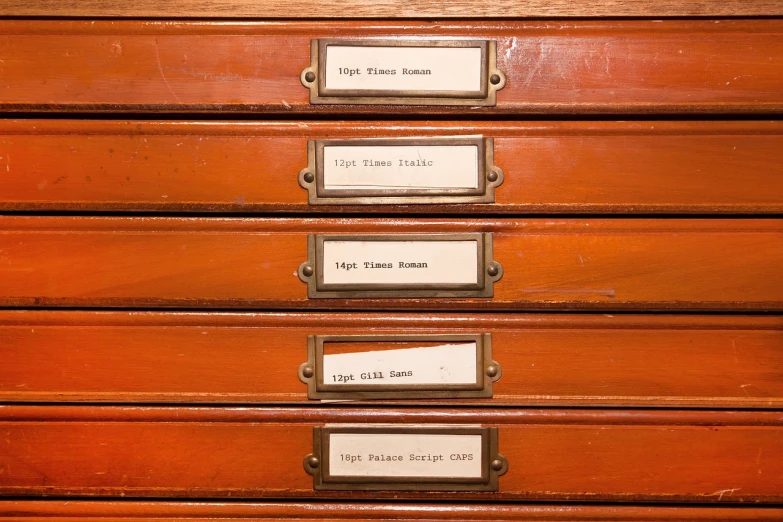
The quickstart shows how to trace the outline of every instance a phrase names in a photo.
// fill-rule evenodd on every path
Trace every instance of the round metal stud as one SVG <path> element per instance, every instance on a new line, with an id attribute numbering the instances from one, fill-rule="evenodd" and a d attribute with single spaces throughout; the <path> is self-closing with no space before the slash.
<path id="1" fill-rule="evenodd" d="M 491 263 L 487 269 L 487 274 L 493 277 L 499 274 L 499 269 L 497 265 L 493 263 L 492 265 Z"/>
<path id="2" fill-rule="evenodd" d="M 491 182 L 493 182 L 497 181 L 499 176 L 498 176 L 497 172 L 493 171 L 490 171 L 487 175 L 487 180 Z"/>
<path id="3" fill-rule="evenodd" d="M 500 460 L 493 460 L 491 463 L 491 467 L 493 471 L 498 471 L 502 470 L 503 466 L 503 462 Z"/>
<path id="4" fill-rule="evenodd" d="M 311 82 L 315 81 L 316 77 L 314 72 L 310 71 L 305 74 L 305 79 L 307 82 Z"/>
<path id="5" fill-rule="evenodd" d="M 303 176 L 304 181 L 308 183 L 312 183 L 315 179 L 314 174 L 311 172 L 305 172 Z"/>
<path id="6" fill-rule="evenodd" d="M 307 366 L 302 369 L 302 375 L 307 378 L 312 378 L 314 374 L 314 371 L 312 367 L 308 366 Z"/>
<path id="7" fill-rule="evenodd" d="M 318 468 L 320 464 L 320 460 L 316 457 L 314 456 L 310 456 L 312 457 L 309 457 L 307 462 L 309 467 L 312 468 Z"/>
<path id="8" fill-rule="evenodd" d="M 310 265 L 306 265 L 308 266 L 303 267 L 302 272 L 304 276 L 309 277 L 313 275 L 314 271 L 312 266 Z"/>
<path id="9" fill-rule="evenodd" d="M 494 377 L 498 375 L 498 369 L 496 366 L 492 365 L 486 368 L 486 375 L 490 377 Z"/>
<path id="10" fill-rule="evenodd" d="M 499 75 L 497 74 L 493 74 L 490 78 L 490 83 L 494 85 L 498 85 L 500 83 L 501 79 Z"/>

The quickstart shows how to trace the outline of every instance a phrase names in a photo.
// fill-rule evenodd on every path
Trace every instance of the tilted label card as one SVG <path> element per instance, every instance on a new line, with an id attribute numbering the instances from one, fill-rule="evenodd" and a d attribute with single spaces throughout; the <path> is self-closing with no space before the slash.
<path id="1" fill-rule="evenodd" d="M 322 400 L 413 399 L 418 398 L 431 399 L 492 398 L 493 384 L 501 378 L 501 365 L 492 359 L 491 333 L 464 333 L 432 334 L 426 333 L 347 335 L 308 335 L 307 361 L 299 366 L 298 373 L 299 379 L 308 386 L 308 398 Z"/>
<path id="2" fill-rule="evenodd" d="M 477 343 L 466 344 L 447 344 L 438 346 L 335 354 L 324 354 L 323 359 L 323 376 L 324 382 L 338 386 L 349 386 L 353 384 L 362 384 L 375 387 L 383 386 L 454 384 L 475 384 L 477 379 Z"/>

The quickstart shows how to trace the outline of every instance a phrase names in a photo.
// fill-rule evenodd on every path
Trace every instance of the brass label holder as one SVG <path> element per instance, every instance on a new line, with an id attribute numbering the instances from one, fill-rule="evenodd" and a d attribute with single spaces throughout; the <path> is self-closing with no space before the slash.
<path id="1" fill-rule="evenodd" d="M 308 299 L 334 298 L 340 299 L 373 298 L 491 298 L 494 294 L 494 284 L 503 277 L 503 267 L 493 259 L 492 232 L 476 233 L 387 234 L 308 234 L 308 259 L 298 267 L 298 277 L 307 284 Z M 332 241 L 337 242 L 361 242 L 365 243 L 378 242 L 463 242 L 474 241 L 477 245 L 476 273 L 475 282 L 467 283 L 392 283 L 384 282 L 362 283 L 328 283 L 324 281 L 324 243 Z"/>
<path id="2" fill-rule="evenodd" d="M 502 170 L 494 165 L 494 142 L 492 138 L 472 137 L 437 137 L 429 138 L 352 139 L 342 140 L 308 140 L 308 165 L 298 175 L 299 185 L 308 191 L 308 204 L 313 205 L 366 205 L 449 204 L 478 204 L 495 203 L 495 189 L 503 183 L 504 175 Z M 326 188 L 325 183 L 325 168 L 324 151 L 325 147 L 339 147 L 344 146 L 359 147 L 432 146 L 476 146 L 478 150 L 477 188 L 397 188 L 391 189 L 379 188 L 343 189 Z"/>
<path id="3" fill-rule="evenodd" d="M 499 477 L 508 471 L 508 461 L 499 453 L 497 428 L 465 426 L 457 427 L 426 427 L 405 425 L 382 427 L 356 426 L 330 426 L 313 428 L 313 452 L 305 457 L 303 464 L 305 471 L 313 476 L 313 490 L 350 491 L 446 491 L 495 492 L 499 491 Z M 480 476 L 390 476 L 381 474 L 360 476 L 354 475 L 337 475 L 331 470 L 330 437 L 341 434 L 360 435 L 366 434 L 399 435 L 481 436 Z M 453 455 L 444 452 L 443 458 L 453 459 Z"/>
<path id="4" fill-rule="evenodd" d="M 299 367 L 298 378 L 308 386 L 308 399 L 319 400 L 423 399 L 491 398 L 493 394 L 493 383 L 498 381 L 502 374 L 500 365 L 492 360 L 491 341 L 491 333 L 479 334 L 413 335 L 308 335 L 308 360 Z M 324 369 L 324 345 L 330 343 L 374 343 L 386 343 L 446 343 L 451 344 L 476 343 L 476 368 L 475 383 L 384 384 L 371 384 L 353 383 L 337 384 L 325 382 Z M 414 359 L 411 367 L 416 366 Z"/>
<path id="5" fill-rule="evenodd" d="M 368 39 L 312 39 L 311 44 L 311 64 L 301 72 L 300 79 L 303 85 L 310 90 L 310 104 L 406 105 L 465 106 L 496 106 L 496 93 L 505 86 L 506 80 L 505 74 L 497 68 L 497 46 L 494 40 Z M 481 53 L 480 87 L 476 90 L 455 91 L 378 89 L 374 90 L 327 88 L 326 73 L 326 63 L 329 46 L 397 48 L 405 47 L 440 48 L 479 48 Z"/>

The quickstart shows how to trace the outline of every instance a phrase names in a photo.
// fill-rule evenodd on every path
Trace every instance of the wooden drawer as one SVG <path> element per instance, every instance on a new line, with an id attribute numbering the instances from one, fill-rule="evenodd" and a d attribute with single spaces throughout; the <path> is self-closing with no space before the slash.
<path id="1" fill-rule="evenodd" d="M 783 415 L 779 412 L 642 411 L 626 410 L 501 410 L 439 409 L 420 410 L 324 408 L 194 408 L 63 406 L 1 406 L 0 411 L 0 470 L 0 494 L 13 496 L 70 495 L 78 496 L 284 498 L 493 500 L 648 501 L 780 503 L 783 498 L 779 480 L 783 471 Z M 506 473 L 499 478 L 498 492 L 352 491 L 314 491 L 313 477 L 303 469 L 303 460 L 314 451 L 314 427 L 344 425 L 366 425 L 442 429 L 476 424 L 497 429 L 498 450 L 509 464 Z"/>
<path id="2" fill-rule="evenodd" d="M 0 369 L 0 401 L 52 402 L 75 401 L 201 403 L 308 403 L 308 389 L 298 376 L 299 366 L 308 360 L 308 336 L 378 336 L 374 341 L 354 341 L 359 351 L 379 350 L 393 342 L 395 347 L 429 346 L 428 336 L 487 334 L 491 337 L 491 358 L 502 370 L 501 378 L 492 385 L 493 398 L 448 398 L 417 400 L 428 405 L 453 403 L 483 405 L 613 406 L 747 408 L 782 407 L 783 395 L 783 321 L 782 317 L 718 316 L 439 315 L 407 314 L 258 314 L 83 312 L 36 312 L 8 311 L 0 313 L 0 342 L 4 359 Z M 402 344 L 399 335 L 419 336 L 419 341 Z M 421 369 L 424 363 L 411 354 L 407 362 Z M 356 399 L 355 393 L 344 392 L 343 399 Z M 415 399 L 394 397 L 402 403 L 413 403 Z M 321 394 L 313 394 L 311 404 L 318 404 Z M 392 383 L 387 370 L 383 383 Z"/>
<path id="3" fill-rule="evenodd" d="M 694 21 L 674 20 L 518 22 L 369 22 L 45 21 L 3 20 L 0 53 L 4 56 L 0 111 L 216 112 L 297 114 L 314 113 L 377 113 L 522 114 L 779 113 L 783 107 L 783 21 L 774 19 Z M 310 40 L 321 38 L 361 39 L 392 39 L 407 37 L 496 41 L 497 66 L 506 75 L 505 87 L 499 91 L 495 108 L 350 105 L 310 105 L 309 90 L 300 82 L 300 75 L 310 63 Z"/>
<path id="4" fill-rule="evenodd" d="M 236 122 L 40 120 L 7 120 L 0 123 L 0 172 L 5 164 L 6 176 L 0 176 L 0 209 L 11 210 L 312 212 L 383 212 L 482 213 L 783 213 L 783 128 L 779 121 L 731 122 L 451 122 L 447 123 L 373 122 Z M 339 204 L 309 205 L 307 191 L 299 185 L 298 173 L 308 167 L 308 140 L 461 136 L 480 135 L 493 140 L 494 164 L 503 171 L 502 184 L 494 190 L 494 203 L 466 203 L 359 205 L 344 197 Z M 398 197 L 385 197 L 392 204 Z"/>
<path id="5" fill-rule="evenodd" d="M 189 522 L 214 519 L 252 521 L 289 519 L 304 520 L 353 520 L 365 522 L 393 519 L 404 520 L 450 521 L 528 520 L 533 521 L 634 521 L 645 522 L 665 520 L 669 521 L 726 520 L 779 521 L 783 514 L 783 509 L 771 507 L 703 507 L 598 506 L 567 504 L 556 505 L 538 504 L 518 505 L 434 504 L 411 504 L 323 503 L 313 504 L 291 503 L 194 502 L 96 501 L 0 501 L 0 522 L 35 522 L 49 520 L 72 522 L 88 520 L 117 522 L 142 518 L 149 521 Z"/>
<path id="6" fill-rule="evenodd" d="M 0 217 L 0 306 L 75 306 L 225 308 L 384 308 L 499 310 L 549 309 L 638 310 L 783 310 L 783 221 L 774 219 L 738 220 L 549 220 L 341 219 L 233 219 L 34 217 Z M 361 242 L 376 235 L 396 234 L 401 242 L 463 237 L 480 232 L 485 242 L 491 237 L 493 247 L 482 250 L 494 260 L 477 264 L 486 268 L 484 291 L 494 292 L 494 297 L 449 297 L 451 290 L 428 298 L 378 292 L 382 297 L 356 299 L 351 292 L 318 292 L 318 297 L 308 299 L 308 285 L 302 281 L 305 264 L 327 265 L 325 260 L 308 261 L 308 235 Z M 476 264 L 476 258 L 444 257 L 441 245 L 426 247 L 441 259 L 425 269 L 428 278 L 440 268 Z M 355 272 L 378 278 L 372 270 Z M 412 246 L 422 250 L 428 244 L 415 242 Z"/>

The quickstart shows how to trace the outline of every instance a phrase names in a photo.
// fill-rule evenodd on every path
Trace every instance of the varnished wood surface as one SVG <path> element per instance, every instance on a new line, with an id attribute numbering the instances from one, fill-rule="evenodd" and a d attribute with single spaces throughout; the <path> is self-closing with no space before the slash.
<path id="1" fill-rule="evenodd" d="M 0 111 L 216 112 L 253 114 L 348 113 L 442 113 L 480 115 L 518 114 L 667 113 L 779 113 L 783 108 L 783 20 L 761 20 L 665 21 L 448 22 L 250 22 L 72 21 L 2 21 L 0 53 L 3 57 Z M 443 107 L 310 106 L 308 90 L 300 84 L 300 72 L 310 64 L 310 40 L 314 38 L 395 38 L 401 37 L 491 39 L 497 41 L 497 63 L 508 79 L 495 108 Z"/>
<path id="2" fill-rule="evenodd" d="M 727 122 L 461 122 L 416 124 L 401 122 L 238 122 L 31 120 L 0 120 L 0 194 L 0 209 L 14 210 L 312 212 L 316 213 L 353 212 L 512 213 L 783 213 L 783 127 L 779 121 Z M 306 191 L 296 182 L 299 171 L 307 166 L 307 139 L 367 138 L 472 135 L 477 134 L 494 139 L 494 161 L 504 172 L 504 183 L 497 189 L 495 204 L 388 206 L 308 206 Z"/>
<path id="3" fill-rule="evenodd" d="M 375 309 L 380 308 L 496 310 L 556 309 L 629 310 L 783 310 L 783 221 L 776 219 L 592 219 L 488 219 L 466 220 L 419 218 L 312 219 L 44 217 L 2 216 L 0 220 L 0 305 L 23 307 L 39 306 L 122 307 Z M 495 260 L 505 268 L 503 278 L 494 285 L 494 298 L 370 299 L 307 299 L 306 285 L 297 276 L 297 269 L 307 258 L 307 235 L 316 233 L 349 234 L 461 233 L 474 231 L 493 232 Z"/>
<path id="4" fill-rule="evenodd" d="M 223 503 L 219 502 L 77 501 L 0 500 L 0 522 L 20 521 L 31 522 L 55 520 L 62 522 L 73 522 L 85 520 L 109 521 L 136 520 L 182 522 L 200 520 L 236 520 L 251 521 L 288 519 L 333 521 L 342 520 L 371 521 L 392 519 L 399 520 L 474 520 L 589 521 L 593 522 L 614 521 L 661 521 L 727 520 L 778 521 L 783 517 L 783 509 L 772 507 L 669 507 L 617 505 L 613 506 L 602 506 L 571 504 L 550 505 L 544 504 L 494 504 L 420 504 L 324 503 L 310 504 L 283 502 L 250 503 L 244 502 Z"/>
<path id="5" fill-rule="evenodd" d="M 693 411 L 462 409 L 237 408 L 200 408 L 37 406 L 0 406 L 0 495 L 28 496 L 55 495 L 144 497 L 181 497 L 385 499 L 397 498 L 459 500 L 677 501 L 707 503 L 780 503 L 783 497 L 779 479 L 783 474 L 783 412 Z M 498 427 L 499 450 L 509 461 L 509 470 L 501 479 L 498 493 L 316 492 L 312 488 L 312 477 L 303 470 L 302 459 L 312 451 L 312 427 L 330 423 L 383 423 L 425 425 L 479 424 Z"/>
<path id="6" fill-rule="evenodd" d="M 782 16 L 783 8 L 774 0 L 636 0 L 631 2 L 618 0 L 589 1 L 585 0 L 497 0 L 490 2 L 479 0 L 446 0 L 432 1 L 398 0 L 322 0 L 316 3 L 300 0 L 170 0 L 163 5 L 155 0 L 137 0 L 131 3 L 114 0 L 37 0 L 33 2 L 22 0 L 0 0 L 0 16 L 85 17 L 93 18 L 120 17 L 190 18 L 194 17 L 233 18 L 351 18 L 488 18 L 633 17 L 705 17 Z"/>
<path id="7" fill-rule="evenodd" d="M 206 403 L 308 403 L 306 387 L 297 377 L 298 366 L 307 360 L 307 335 L 349 335 L 491 333 L 493 358 L 502 367 L 502 377 L 494 386 L 494 398 L 430 401 L 443 404 L 585 406 L 643 406 L 765 408 L 783 406 L 783 318 L 742 316 L 530 315 L 336 314 L 251 314 L 4 311 L 0 315 L 0 341 L 3 363 L 0 367 L 0 401 L 48 402 L 71 401 Z"/>

